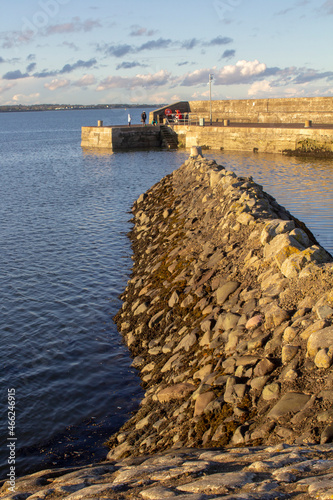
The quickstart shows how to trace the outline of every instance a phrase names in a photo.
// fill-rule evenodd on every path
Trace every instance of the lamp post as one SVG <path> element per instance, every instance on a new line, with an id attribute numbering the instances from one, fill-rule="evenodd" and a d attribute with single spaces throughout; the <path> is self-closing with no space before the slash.
<path id="1" fill-rule="evenodd" d="M 209 74 L 209 90 L 210 106 L 210 125 L 212 125 L 212 109 L 211 92 L 211 83 L 213 79 L 213 74 Z"/>

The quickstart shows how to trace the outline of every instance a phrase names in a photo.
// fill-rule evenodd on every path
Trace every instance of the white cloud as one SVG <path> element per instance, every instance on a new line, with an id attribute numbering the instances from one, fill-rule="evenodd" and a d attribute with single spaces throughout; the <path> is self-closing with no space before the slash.
<path id="1" fill-rule="evenodd" d="M 223 67 L 218 73 L 215 77 L 215 83 L 218 84 L 226 85 L 238 83 L 245 83 L 252 77 L 257 76 L 265 72 L 267 67 L 265 63 L 261 63 L 257 60 L 252 61 L 240 60 L 234 65 L 228 65 Z"/>
<path id="2" fill-rule="evenodd" d="M 58 79 L 54 79 L 49 83 L 44 84 L 44 87 L 51 91 L 57 90 L 57 89 L 66 87 L 70 85 L 70 81 L 67 79 L 61 79 L 63 80 Z"/>
<path id="3" fill-rule="evenodd" d="M 207 90 L 203 92 L 194 92 L 191 96 L 192 99 L 196 99 L 200 100 L 209 98 L 210 92 L 209 94 L 209 90 Z M 214 98 L 213 94 L 212 97 Z"/>
<path id="4" fill-rule="evenodd" d="M 136 76 L 132 77 L 109 76 L 101 82 L 97 88 L 98 91 L 102 91 L 113 88 L 124 88 L 145 87 L 149 87 L 160 86 L 164 85 L 168 83 L 170 78 L 170 73 L 164 70 L 161 70 L 154 74 L 137 74 Z"/>
<path id="5" fill-rule="evenodd" d="M 261 81 L 257 81 L 253 83 L 248 91 L 248 95 L 251 96 L 264 95 L 268 93 L 271 93 L 273 90 L 269 81 L 267 80 L 263 80 Z"/>
<path id="6" fill-rule="evenodd" d="M 96 83 L 96 78 L 91 74 L 87 74 L 83 76 L 78 80 L 74 82 L 73 83 L 74 86 L 82 87 L 86 87 L 92 85 Z"/>
<path id="7" fill-rule="evenodd" d="M 12 97 L 12 101 L 16 103 L 20 103 L 24 102 L 26 104 L 31 102 L 36 103 L 36 99 L 38 99 L 40 95 L 39 93 L 33 93 L 29 95 L 19 94 L 17 94 Z"/>
<path id="8" fill-rule="evenodd" d="M 187 73 L 183 78 L 183 80 L 181 84 L 183 86 L 191 86 L 200 84 L 207 83 L 209 78 L 209 74 L 213 72 L 213 70 L 205 68 L 205 69 L 196 70 L 192 72 Z"/>
<path id="9" fill-rule="evenodd" d="M 225 85 L 249 83 L 252 79 L 257 77 L 265 72 L 267 68 L 266 63 L 261 63 L 257 60 L 251 61 L 241 60 L 233 65 L 227 65 L 218 70 L 217 67 L 201 69 L 187 74 L 183 77 L 182 86 L 189 86 L 201 84 L 208 82 L 210 73 L 214 75 L 213 80 L 216 85 Z"/>

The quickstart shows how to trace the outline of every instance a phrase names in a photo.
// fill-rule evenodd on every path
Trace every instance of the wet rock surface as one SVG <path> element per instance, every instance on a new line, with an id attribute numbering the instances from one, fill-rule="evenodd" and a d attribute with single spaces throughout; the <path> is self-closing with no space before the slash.
<path id="1" fill-rule="evenodd" d="M 22 481 L 21 496 L 8 496 L 3 498 L 66 498 L 70 499 L 89 498 L 201 498 L 255 499 L 296 498 L 332 498 L 333 492 L 333 416 L 332 412 L 333 390 L 333 259 L 316 241 L 311 232 L 249 178 L 240 178 L 210 160 L 190 158 L 187 162 L 140 197 L 133 207 L 133 229 L 130 235 L 133 248 L 133 274 L 122 297 L 123 305 L 115 320 L 133 356 L 133 366 L 140 370 L 145 396 L 138 411 L 109 441 L 108 463 L 77 469 L 69 474 L 67 470 L 40 473 Z"/>
<path id="2" fill-rule="evenodd" d="M 184 449 L 172 450 L 151 456 L 144 456 L 103 463 L 79 468 L 46 470 L 25 477 L 16 482 L 16 493 L 9 494 L 5 484 L 0 493 L 0 497 L 7 500 L 50 500 L 55 499 L 78 500 L 90 500 L 94 499 L 107 500 L 141 499 L 160 500 L 207 500 L 212 499 L 235 500 L 319 499 L 324 500 L 331 499 L 333 495 L 333 458 L 331 445 L 320 445 L 302 446 L 281 444 L 269 447 L 247 447 L 223 449 Z"/>

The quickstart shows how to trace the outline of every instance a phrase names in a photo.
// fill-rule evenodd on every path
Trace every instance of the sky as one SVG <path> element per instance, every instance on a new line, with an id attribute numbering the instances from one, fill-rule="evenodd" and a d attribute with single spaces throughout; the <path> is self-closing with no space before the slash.
<path id="1" fill-rule="evenodd" d="M 0 0 L 2 4 L 0 22 L 0 105 L 23 104 L 96 104 L 141 103 L 154 104 L 175 102 L 179 100 L 209 100 L 209 75 L 213 75 L 211 87 L 212 99 L 249 99 L 287 97 L 333 96 L 333 0 L 190 0 L 42 0 L 16 0 L 11 2 Z"/>

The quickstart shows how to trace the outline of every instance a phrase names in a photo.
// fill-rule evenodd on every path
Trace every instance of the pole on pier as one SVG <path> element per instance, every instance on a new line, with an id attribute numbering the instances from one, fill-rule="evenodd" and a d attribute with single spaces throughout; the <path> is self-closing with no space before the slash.
<path id="1" fill-rule="evenodd" d="M 211 83 L 213 79 L 213 74 L 209 74 L 209 88 L 210 104 L 210 125 L 212 125 L 212 108 L 211 91 Z"/>

